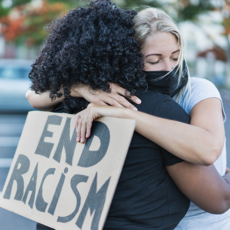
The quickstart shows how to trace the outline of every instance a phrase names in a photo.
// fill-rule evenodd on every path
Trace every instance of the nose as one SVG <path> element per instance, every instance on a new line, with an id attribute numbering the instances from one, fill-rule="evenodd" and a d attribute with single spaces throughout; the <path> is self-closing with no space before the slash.
<path id="1" fill-rule="evenodd" d="M 169 61 L 171 60 L 164 60 L 163 69 L 163 71 L 170 71 L 175 67 L 171 65 L 173 64 Z"/>

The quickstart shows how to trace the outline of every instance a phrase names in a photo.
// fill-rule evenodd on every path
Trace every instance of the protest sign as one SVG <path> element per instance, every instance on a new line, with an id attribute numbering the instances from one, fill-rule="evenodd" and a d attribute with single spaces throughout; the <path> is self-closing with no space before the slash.
<path id="1" fill-rule="evenodd" d="M 79 230 L 77 229 L 93 230 L 102 229 L 115 191 L 133 133 L 135 126 L 135 121 L 131 120 L 114 118 L 100 118 L 93 122 L 91 137 L 83 144 L 76 142 L 76 128 L 75 130 L 76 116 L 62 113 L 38 112 L 33 111 L 28 114 L 24 128 L 0 199 L 0 205 L 1 207 L 48 226 L 57 230 Z"/>

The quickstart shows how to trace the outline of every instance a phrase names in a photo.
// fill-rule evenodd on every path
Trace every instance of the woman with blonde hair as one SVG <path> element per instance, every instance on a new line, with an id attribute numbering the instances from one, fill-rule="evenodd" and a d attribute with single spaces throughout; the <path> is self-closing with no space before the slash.
<path id="1" fill-rule="evenodd" d="M 89 85 L 72 84 L 71 92 L 71 96 L 82 97 L 89 101 L 95 103 L 82 112 L 77 114 L 78 118 L 78 141 L 85 142 L 85 139 L 89 137 L 93 118 L 100 116 L 108 116 L 129 118 L 137 120 L 137 126 L 136 131 L 142 135 L 176 156 L 182 159 L 195 164 L 206 165 L 214 164 L 221 176 L 225 175 L 226 169 L 226 158 L 224 126 L 225 115 L 221 98 L 215 86 L 207 80 L 195 78 L 189 78 L 188 70 L 185 62 L 183 58 L 183 43 L 179 32 L 175 24 L 169 16 L 159 9 L 149 8 L 138 13 L 134 19 L 135 39 L 139 42 L 143 56 L 144 68 L 148 82 L 148 87 L 150 90 L 166 94 L 173 98 L 191 117 L 190 125 L 180 122 L 166 119 L 155 116 L 144 116 L 139 112 L 125 109 L 130 108 L 136 110 L 134 106 L 124 98 L 125 96 L 133 101 L 138 103 L 138 98 L 135 96 L 130 96 L 126 90 L 122 88 L 117 84 L 110 83 L 111 92 L 105 92 L 102 90 L 96 90 L 93 94 Z M 221 215 L 208 214 L 191 203 L 188 212 L 177 228 L 180 229 L 215 229 L 218 227 L 221 229 L 229 229 L 229 225 L 227 221 L 230 215 L 230 210 Z M 54 99 L 55 95 L 52 91 L 45 90 L 41 90 L 39 94 L 35 94 L 34 91 L 28 91 L 27 97 L 33 107 L 43 110 L 53 110 L 53 107 L 60 102 L 69 110 L 73 109 L 69 103 L 63 102 L 65 87 L 60 87 L 60 94 L 56 96 L 62 96 L 51 102 L 49 96 Z M 115 106 L 120 108 L 115 108 L 107 107 L 107 104 Z"/>
<path id="2" fill-rule="evenodd" d="M 226 120 L 226 116 L 224 110 L 222 101 L 219 93 L 215 86 L 210 82 L 204 79 L 196 78 L 191 78 L 186 85 L 174 98 L 178 103 L 187 113 L 191 115 L 190 130 L 180 130 L 181 127 L 174 128 L 174 133 L 170 132 L 172 130 L 167 126 L 168 131 L 163 134 L 161 138 L 165 137 L 163 140 L 169 144 L 170 142 L 168 138 L 172 137 L 171 141 L 175 144 L 175 149 L 170 149 L 164 146 L 170 152 L 183 159 L 196 164 L 214 164 L 217 170 L 222 177 L 226 171 L 226 150 L 224 128 L 223 124 Z M 142 52 L 145 56 L 145 70 L 150 71 L 164 69 L 161 65 L 167 64 L 167 58 L 164 62 L 164 57 L 155 55 L 147 57 L 152 51 L 156 53 L 155 47 L 158 45 L 152 43 L 151 37 L 158 33 L 170 33 L 176 37 L 180 48 L 180 54 L 179 61 L 182 66 L 183 58 L 183 42 L 180 34 L 176 26 L 170 17 L 164 12 L 157 9 L 149 8 L 140 12 L 134 19 L 135 24 L 134 28 L 136 32 L 135 37 L 141 46 Z M 226 230 L 230 228 L 230 224 L 228 220 L 230 219 L 230 210 L 221 215 L 216 215 L 208 213 L 198 208 L 195 204 L 191 202 L 190 207 L 186 215 L 179 224 L 176 229 L 180 230 L 217 229 Z M 196 160 L 202 156 L 203 162 Z M 181 74 L 179 74 L 178 83 L 181 79 Z M 163 49 L 168 49 L 165 45 Z M 181 66 L 180 71 L 184 68 Z M 194 151 L 196 147 L 198 151 Z M 200 149 L 200 154 L 197 153 Z M 163 142 L 161 146 L 163 147 Z"/>

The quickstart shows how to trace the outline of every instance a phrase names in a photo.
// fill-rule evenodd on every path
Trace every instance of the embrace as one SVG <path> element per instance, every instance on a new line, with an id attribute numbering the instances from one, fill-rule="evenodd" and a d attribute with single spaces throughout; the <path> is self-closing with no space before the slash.
<path id="1" fill-rule="evenodd" d="M 230 170 L 226 168 L 226 155 L 224 122 L 226 118 L 221 97 L 215 86 L 210 82 L 204 79 L 190 78 L 189 71 L 183 53 L 183 41 L 175 22 L 164 12 L 155 8 L 145 8 L 138 13 L 133 10 L 122 10 L 109 0 L 95 0 L 85 7 L 73 9 L 59 19 L 55 20 L 47 27 L 49 35 L 37 59 L 33 65 L 29 76 L 32 81 L 32 85 L 26 96 L 33 107 L 41 110 L 77 114 L 77 141 L 84 143 L 91 134 L 91 125 L 96 118 L 105 116 L 132 119 L 136 119 L 136 127 L 112 203 L 105 223 L 104 230 L 169 230 L 173 229 L 180 230 L 230 230 Z M 37 230 L 51 229 L 38 223 Z"/>

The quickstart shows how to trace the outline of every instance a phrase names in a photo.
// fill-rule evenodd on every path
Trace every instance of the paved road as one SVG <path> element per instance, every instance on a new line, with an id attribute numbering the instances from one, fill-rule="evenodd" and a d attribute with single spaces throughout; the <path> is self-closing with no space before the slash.
<path id="1" fill-rule="evenodd" d="M 26 117 L 26 115 L 0 115 L 0 190 L 1 192 L 7 175 L 9 170 L 10 165 L 16 149 L 17 143 L 18 143 L 20 134 L 21 134 Z M 0 208 L 0 230 L 35 230 L 35 222 L 22 217 L 16 214 L 12 213 Z M 226 113 L 229 118 L 225 124 L 226 135 L 227 141 L 227 145 L 228 153 L 227 164 L 230 168 L 230 99 L 229 94 L 223 95 L 224 101 L 224 105 Z"/>

